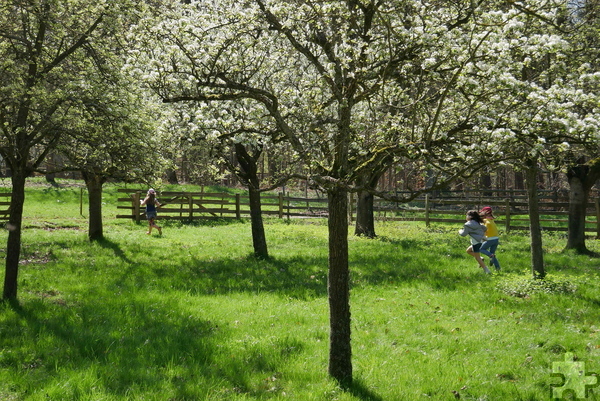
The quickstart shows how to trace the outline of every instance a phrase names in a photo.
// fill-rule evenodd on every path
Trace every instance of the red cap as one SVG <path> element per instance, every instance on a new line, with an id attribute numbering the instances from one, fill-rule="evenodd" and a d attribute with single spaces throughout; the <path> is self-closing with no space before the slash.
<path id="1" fill-rule="evenodd" d="M 492 213 L 492 208 L 488 206 L 485 206 L 487 207 L 483 207 L 480 211 L 480 214 L 485 215 L 489 215 L 494 218 L 495 218 Z"/>

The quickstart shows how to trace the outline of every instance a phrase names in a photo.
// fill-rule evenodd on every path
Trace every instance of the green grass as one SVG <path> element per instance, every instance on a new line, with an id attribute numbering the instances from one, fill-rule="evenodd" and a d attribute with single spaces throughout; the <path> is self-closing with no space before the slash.
<path id="1" fill-rule="evenodd" d="M 498 256 L 504 271 L 490 277 L 482 274 L 475 261 L 464 252 L 469 243 L 456 233 L 459 227 L 408 222 L 377 224 L 378 239 L 350 237 L 351 294 L 354 388 L 343 392 L 328 376 L 327 227 L 324 221 L 291 221 L 267 220 L 266 229 L 271 260 L 254 260 L 248 222 L 183 224 L 165 221 L 163 237 L 145 235 L 146 225 L 116 219 L 116 186 L 107 186 L 105 196 L 105 240 L 94 244 L 86 239 L 87 202 L 82 217 L 79 213 L 80 188 L 76 185 L 52 188 L 42 183 L 28 189 L 18 305 L 0 304 L 0 400 L 454 400 L 456 391 L 465 400 L 551 400 L 551 385 L 561 381 L 551 375 L 554 362 L 564 361 L 564 352 L 572 352 L 592 371 L 600 371 L 600 302 L 599 260 L 562 251 L 566 240 L 562 234 L 544 234 L 545 256 L 549 279 L 543 286 L 531 281 L 527 233 L 516 232 L 502 236 Z M 600 253 L 599 240 L 588 240 L 588 247 Z M 0 247 L 5 248 L 6 234 L 0 234 Z M 587 399 L 600 399 L 596 388 Z"/>

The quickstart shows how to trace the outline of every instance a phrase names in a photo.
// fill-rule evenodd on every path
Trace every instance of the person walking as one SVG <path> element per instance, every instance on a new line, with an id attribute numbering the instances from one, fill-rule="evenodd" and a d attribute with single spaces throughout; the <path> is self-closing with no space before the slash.
<path id="1" fill-rule="evenodd" d="M 148 222 L 148 230 L 146 233 L 147 235 L 151 235 L 153 227 L 157 229 L 160 235 L 162 235 L 162 231 L 161 227 L 156 224 L 155 220 L 157 216 L 157 208 L 162 206 L 156 197 L 156 193 L 154 189 L 150 188 L 147 193 L 145 199 L 140 202 L 142 206 L 145 206 L 145 211 Z"/>
<path id="2" fill-rule="evenodd" d="M 487 206 L 481 209 L 479 213 L 483 219 L 483 223 L 487 227 L 485 240 L 480 248 L 480 252 L 490 258 L 490 264 L 494 266 L 496 271 L 500 271 L 501 269 L 500 264 L 496 256 L 496 251 L 499 244 L 499 232 L 495 222 L 495 216 L 493 216 L 493 211 L 491 207 Z"/>
<path id="3" fill-rule="evenodd" d="M 463 227 L 459 231 L 459 235 L 464 236 L 469 236 L 471 244 L 466 250 L 466 252 L 475 258 L 475 259 L 486 274 L 490 274 L 491 272 L 485 264 L 479 253 L 485 236 L 486 228 L 479 214 L 476 210 L 469 210 L 466 215 L 466 221 Z"/>

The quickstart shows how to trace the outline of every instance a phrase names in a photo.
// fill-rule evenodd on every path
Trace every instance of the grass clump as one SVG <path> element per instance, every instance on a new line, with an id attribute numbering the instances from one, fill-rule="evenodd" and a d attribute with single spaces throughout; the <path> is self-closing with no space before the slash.
<path id="1" fill-rule="evenodd" d="M 562 279 L 555 279 L 548 277 L 543 278 L 545 279 L 527 278 L 520 276 L 504 277 L 497 285 L 496 288 L 510 296 L 525 298 L 537 293 L 554 294 L 570 294 L 575 293 L 577 289 L 577 285 L 568 280 Z"/>

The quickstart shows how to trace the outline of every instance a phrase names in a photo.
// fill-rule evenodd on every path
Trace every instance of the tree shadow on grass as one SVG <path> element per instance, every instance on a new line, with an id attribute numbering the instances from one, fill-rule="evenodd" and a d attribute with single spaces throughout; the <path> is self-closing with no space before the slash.
<path id="1" fill-rule="evenodd" d="M 244 348 L 228 349 L 229 330 L 216 322 L 182 311 L 176 301 L 169 302 L 121 296 L 101 299 L 90 298 L 73 305 L 50 298 L 29 301 L 24 304 L 14 301 L 9 306 L 15 313 L 3 329 L 3 337 L 7 346 L 15 351 L 2 360 L 2 367 L 13 365 L 15 372 L 22 371 L 30 377 L 35 391 L 54 391 L 57 380 L 64 382 L 57 397 L 63 399 L 76 398 L 77 393 L 93 391 L 99 394 L 112 394 L 121 398 L 127 398 L 133 388 L 138 396 L 166 397 L 173 396 L 177 399 L 203 399 L 216 389 L 238 393 L 260 392 L 260 381 L 255 377 L 271 377 L 281 370 L 279 363 L 295 354 L 286 350 L 301 350 L 303 345 L 282 340 L 265 349 L 257 349 L 249 345 Z M 94 377 L 90 382 L 75 383 L 74 377 Z M 23 343 L 35 344 L 35 350 L 23 348 Z"/>
<path id="2" fill-rule="evenodd" d="M 440 244 L 431 239 L 418 240 L 411 238 L 394 239 L 385 237 L 361 244 L 360 251 L 355 251 L 351 253 L 350 263 L 354 285 L 366 284 L 374 286 L 385 285 L 411 285 L 418 283 L 436 290 L 456 290 L 488 278 L 481 271 L 474 260 L 464 252 L 463 243 L 458 241 L 454 238 L 446 244 Z M 461 269 L 454 268 L 465 263 L 470 263 L 473 268 Z"/>
<path id="3" fill-rule="evenodd" d="M 448 269 L 440 269 L 433 265 L 422 265 L 413 262 L 409 256 L 404 257 L 400 256 L 396 256 L 391 263 L 386 263 L 382 264 L 381 259 L 375 256 L 362 256 L 353 260 L 352 264 L 354 266 L 353 279 L 354 286 L 364 284 L 376 286 L 383 285 L 394 285 L 398 286 L 407 285 L 418 283 L 436 290 L 456 290 L 463 287 L 471 286 L 474 282 L 479 282 L 488 278 L 475 265 L 475 260 L 472 269 L 463 271 Z M 370 266 L 359 269 L 357 266 Z"/>
<path id="4" fill-rule="evenodd" d="M 277 343 L 270 354 L 262 348 L 247 346 L 242 351 L 225 349 L 222 339 L 230 335 L 227 329 L 197 315 L 193 317 L 174 301 L 167 302 L 136 297 L 138 288 L 153 288 L 149 293 L 176 290 L 191 294 L 225 294 L 239 292 L 268 292 L 295 299 L 309 299 L 327 296 L 327 256 L 298 255 L 260 260 L 253 257 L 216 257 L 209 260 L 174 251 L 168 260 L 158 260 L 147 267 L 136 261 L 136 253 L 146 251 L 133 249 L 126 254 L 119 244 L 106 240 L 100 245 L 126 262 L 127 267 L 114 273 L 115 287 L 107 286 L 121 292 L 110 298 L 93 293 L 74 306 L 51 298 L 30 302 L 25 308 L 15 304 L 15 309 L 28 326 L 28 334 L 34 340 L 51 334 L 52 338 L 38 343 L 44 348 L 36 351 L 31 364 L 37 366 L 31 373 L 40 372 L 37 377 L 42 386 L 55 381 L 61 370 L 75 374 L 82 370 L 89 370 L 99 377 L 99 385 L 108 392 L 123 396 L 133 387 L 142 388 L 149 394 L 162 391 L 162 386 L 172 386 L 178 399 L 198 399 L 191 383 L 201 380 L 209 388 L 226 388 L 234 392 L 259 393 L 251 375 L 259 372 L 265 376 L 278 371 L 280 357 L 288 349 L 301 349 L 301 345 Z M 478 278 L 461 277 L 458 271 L 453 275 L 449 270 L 420 265 L 411 260 L 409 251 L 389 255 L 395 250 L 381 242 L 376 252 L 361 253 L 351 249 L 351 266 L 353 285 L 397 285 L 417 282 L 437 288 L 452 289 L 469 285 Z M 359 380 L 346 390 L 360 400 L 377 401 L 382 399 Z M 387 241 L 403 249 L 428 248 L 417 241 Z M 22 334 L 18 324 L 14 326 L 14 338 Z M 20 366 L 24 361 L 15 361 L 15 366 Z M 231 354 L 224 359 L 223 353 Z"/>
<path id="5" fill-rule="evenodd" d="M 216 255 L 209 258 L 188 252 L 184 246 L 167 250 L 169 257 L 164 257 L 166 248 L 116 242 L 109 239 L 97 240 L 98 245 L 106 250 L 109 257 L 113 255 L 123 263 L 121 268 L 111 277 L 113 271 L 109 266 L 104 276 L 118 288 L 124 289 L 149 287 L 168 290 L 174 289 L 193 294 L 205 295 L 239 293 L 271 293 L 290 298 L 306 300 L 327 296 L 328 261 L 325 241 L 313 243 L 312 248 L 304 253 L 288 253 L 280 257 L 275 249 L 269 259 L 260 259 L 250 255 L 233 257 Z M 431 258 L 412 259 L 417 251 L 418 256 L 431 251 L 433 245 L 411 238 L 397 239 L 383 237 L 376 240 L 362 240 L 350 243 L 350 270 L 352 287 L 389 285 L 400 286 L 410 286 L 416 283 L 440 290 L 456 290 L 484 279 L 471 260 L 474 267 L 468 271 L 448 267 L 452 262 L 443 267 L 438 267 L 435 262 L 441 257 L 433 254 Z M 451 243 L 446 255 L 441 256 L 463 264 L 467 259 L 462 246 Z M 62 247 L 71 247 L 72 243 L 64 243 Z"/>
<path id="6" fill-rule="evenodd" d="M 121 248 L 119 244 L 104 237 L 104 238 L 94 241 L 99 245 L 104 248 L 110 250 L 119 258 L 125 262 L 129 264 L 133 263 L 126 255 Z"/>
<path id="7" fill-rule="evenodd" d="M 194 257 L 171 264 L 158 263 L 148 268 L 139 269 L 134 264 L 125 270 L 117 281 L 124 284 L 135 282 L 136 287 L 148 285 L 152 281 L 154 286 L 159 285 L 165 285 L 172 289 L 182 291 L 195 295 L 220 295 L 234 293 L 272 293 L 296 299 L 309 299 L 326 296 L 327 292 L 327 258 L 304 258 L 300 257 L 283 260 L 272 258 L 265 260 L 249 257 L 241 259 L 231 258 L 224 258 L 209 260 L 202 260 Z"/>
<path id="8" fill-rule="evenodd" d="M 134 263 L 124 270 L 117 281 L 120 286 L 132 285 L 141 286 L 163 286 L 167 289 L 174 289 L 197 295 L 203 295 L 239 293 L 271 293 L 291 298 L 304 300 L 327 296 L 328 259 L 326 255 L 296 255 L 289 257 L 279 257 L 273 256 L 267 259 L 260 259 L 253 256 L 239 257 L 217 257 L 209 259 L 173 253 L 171 260 L 161 260 L 142 268 Z M 363 254 L 356 252 L 350 253 L 351 287 L 389 285 L 410 285 L 417 282 L 435 289 L 452 290 L 470 285 L 484 278 L 475 267 L 469 272 L 453 269 L 438 268 L 433 265 L 422 266 L 422 262 L 411 260 L 411 252 L 397 252 L 393 254 L 384 248 L 379 252 L 370 252 Z M 402 243 L 408 248 L 415 250 L 415 243 Z M 108 244 L 109 249 L 119 246 Z M 456 260 L 464 260 L 462 256 Z"/>
<path id="9" fill-rule="evenodd" d="M 355 397 L 363 401 L 383 401 L 383 397 L 379 396 L 370 389 L 359 379 L 354 379 L 349 386 L 344 386 L 343 390 L 351 394 Z"/>
<path id="10" fill-rule="evenodd" d="M 206 217 L 201 219 L 187 220 L 178 220 L 170 219 L 163 217 L 159 215 L 157 219 L 164 227 L 171 228 L 175 229 L 181 227 L 209 227 L 226 226 L 239 224 L 244 223 L 250 219 L 243 218 L 239 219 L 233 218 L 227 218 L 215 216 L 211 217 L 205 216 Z"/>
<path id="11" fill-rule="evenodd" d="M 399 247 L 405 249 L 425 249 L 428 245 L 418 240 L 411 238 L 404 238 L 400 239 L 383 236 L 379 236 L 374 239 L 375 242 L 379 242 L 392 245 L 392 246 Z"/>
<path id="12" fill-rule="evenodd" d="M 191 363 L 205 375 L 210 375 L 208 368 L 213 360 L 215 335 L 220 330 L 214 323 L 189 316 L 177 316 L 170 314 L 167 308 L 131 299 L 126 301 L 113 299 L 89 300 L 79 305 L 62 308 L 53 308 L 51 298 L 49 303 L 35 301 L 14 309 L 27 323 L 27 335 L 33 338 L 41 338 L 40 347 L 47 347 L 36 350 L 35 362 L 36 370 L 29 373 L 42 377 L 58 374 L 58 370 L 65 372 L 90 370 L 96 373 L 99 385 L 107 392 L 123 396 L 134 386 L 159 390 L 162 383 L 165 368 L 171 363 L 182 364 Z M 204 361 L 206 365 L 198 365 L 197 361 Z M 193 372 L 189 371 L 182 374 L 191 376 Z"/>

